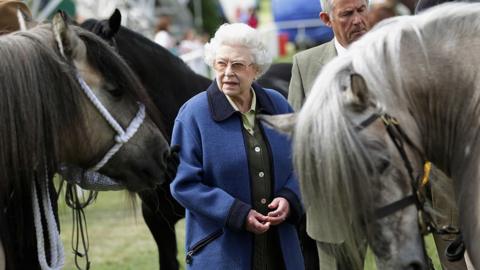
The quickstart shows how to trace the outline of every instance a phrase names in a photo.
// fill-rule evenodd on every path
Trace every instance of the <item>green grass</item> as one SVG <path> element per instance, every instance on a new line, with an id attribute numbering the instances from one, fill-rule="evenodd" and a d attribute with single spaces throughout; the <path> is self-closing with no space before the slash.
<path id="1" fill-rule="evenodd" d="M 134 212 L 129 195 L 124 192 L 104 192 L 100 193 L 96 203 L 88 207 L 86 212 L 90 242 L 90 248 L 89 255 L 91 262 L 91 268 L 97 270 L 117 270 L 158 269 L 158 260 L 157 249 L 154 240 L 144 222 L 139 207 L 139 199 Z M 66 208 L 64 203 L 61 199 L 59 202 L 60 207 L 59 213 L 62 231 L 62 238 L 64 242 L 66 257 L 65 269 L 75 269 L 74 258 L 71 247 L 72 223 L 71 213 L 70 209 Z M 184 223 L 182 220 L 177 226 L 179 242 L 179 247 L 183 247 L 184 231 Z M 178 259 L 183 263 L 183 258 Z M 183 256 L 183 251 L 179 253 Z"/>
<path id="2" fill-rule="evenodd" d="M 133 209 L 130 198 L 125 192 L 102 192 L 99 196 L 95 204 L 88 207 L 86 211 L 90 241 L 90 251 L 91 269 L 98 270 L 143 270 L 158 269 L 158 257 L 155 243 L 143 220 L 139 206 L 139 199 L 136 208 L 136 215 Z M 61 198 L 59 202 L 59 211 L 62 233 L 62 237 L 65 247 L 66 259 L 65 270 L 75 269 L 71 247 L 71 234 L 72 224 L 70 211 Z M 178 259 L 181 264 L 181 269 L 185 269 L 184 264 L 184 221 L 182 220 L 176 225 L 177 235 L 177 243 L 180 251 Z M 428 236 L 427 241 L 428 252 L 434 261 L 436 269 L 441 269 L 432 238 Z M 365 265 L 365 270 L 371 270 L 376 269 L 373 257 L 369 253 Z"/>

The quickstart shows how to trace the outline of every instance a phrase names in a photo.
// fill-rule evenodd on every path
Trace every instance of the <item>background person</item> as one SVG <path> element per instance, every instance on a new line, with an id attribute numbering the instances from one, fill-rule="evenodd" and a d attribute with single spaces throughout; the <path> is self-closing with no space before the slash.
<path id="1" fill-rule="evenodd" d="M 392 17 L 396 16 L 409 15 L 411 14 L 410 10 L 404 4 L 397 0 L 370 0 L 370 8 L 368 16 L 369 25 L 372 27 L 382 20 Z"/>
<path id="2" fill-rule="evenodd" d="M 289 138 L 263 126 L 255 117 L 256 113 L 271 114 L 287 113 L 293 111 L 282 95 L 270 89 L 264 89 L 253 81 L 269 67 L 272 60 L 258 32 L 244 23 L 223 24 L 205 47 L 205 61 L 215 69 L 215 79 L 207 90 L 195 96 L 183 105 L 176 119 L 171 143 L 180 145 L 180 163 L 176 177 L 171 185 L 172 194 L 186 209 L 186 257 L 188 269 L 282 269 L 303 270 L 303 261 L 295 225 L 303 212 L 300 199 L 299 186 L 293 170 Z"/>
<path id="3" fill-rule="evenodd" d="M 204 60 L 203 54 L 204 46 L 205 42 L 202 40 L 202 36 L 197 35 L 193 29 L 188 29 L 185 33 L 183 38 L 180 42 L 178 46 L 178 51 L 179 55 L 192 70 L 196 73 L 201 75 L 205 77 L 210 77 L 209 69 Z"/>
<path id="4" fill-rule="evenodd" d="M 175 49 L 177 44 L 177 42 L 173 35 L 170 33 L 171 17 L 167 15 L 161 15 L 158 20 L 156 26 L 156 33 L 154 37 L 154 41 L 158 44 L 167 49 L 175 53 Z"/>
<path id="5" fill-rule="evenodd" d="M 259 23 L 257 13 L 255 7 L 249 7 L 248 10 L 248 15 L 247 24 L 253 28 L 257 28 Z"/>
<path id="6" fill-rule="evenodd" d="M 317 76 L 325 65 L 336 56 L 343 53 L 350 44 L 358 39 L 370 29 L 367 18 L 368 12 L 368 2 L 365 0 L 321 0 L 322 11 L 320 14 L 320 18 L 327 26 L 331 27 L 334 33 L 334 39 L 329 42 L 301 52 L 296 54 L 293 58 L 292 77 L 290 82 L 288 99 L 294 110 L 298 111 L 303 104 L 305 99 L 308 95 Z"/>
<path id="7" fill-rule="evenodd" d="M 331 27 L 334 33 L 334 39 L 329 42 L 296 54 L 293 59 L 292 73 L 292 77 L 290 81 L 288 101 L 296 111 L 300 110 L 311 89 L 314 82 L 324 65 L 338 55 L 344 53 L 350 44 L 357 40 L 369 30 L 368 17 L 368 2 L 365 0 L 321 0 L 321 6 L 323 11 L 320 14 L 320 18 L 327 26 Z M 334 254 L 342 254 L 342 244 L 343 239 L 339 236 L 325 234 L 314 221 L 323 218 L 321 208 L 306 208 L 306 228 L 308 236 L 317 241 L 318 255 L 321 270 L 340 269 L 338 270 L 351 269 L 351 267 L 336 260 Z M 309 246 L 310 244 L 307 236 L 301 236 L 305 239 L 303 245 Z M 304 259 L 310 265 L 316 264 L 312 258 Z M 365 254 L 363 249 L 360 253 Z"/>

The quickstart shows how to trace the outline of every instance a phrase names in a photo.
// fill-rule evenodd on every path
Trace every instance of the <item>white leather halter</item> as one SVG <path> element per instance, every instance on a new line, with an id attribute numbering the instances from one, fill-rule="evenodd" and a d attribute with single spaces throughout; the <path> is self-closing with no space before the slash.
<path id="1" fill-rule="evenodd" d="M 101 169 L 113 156 L 117 151 L 133 137 L 140 127 L 144 121 L 145 117 L 145 106 L 139 102 L 139 110 L 125 131 L 113 117 L 101 102 L 95 95 L 91 89 L 81 77 L 77 73 L 77 79 L 85 93 L 89 99 L 109 124 L 117 133 L 115 137 L 115 144 L 96 165 L 88 170 L 97 171 Z"/>

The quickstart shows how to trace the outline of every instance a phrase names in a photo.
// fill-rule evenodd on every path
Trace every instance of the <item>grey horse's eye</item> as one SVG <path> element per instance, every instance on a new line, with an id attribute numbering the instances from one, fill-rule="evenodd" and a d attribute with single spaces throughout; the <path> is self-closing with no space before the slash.
<path id="1" fill-rule="evenodd" d="M 375 166 L 378 173 L 381 174 L 391 165 L 390 160 L 389 160 L 385 158 L 380 158 L 376 164 L 376 166 Z"/>

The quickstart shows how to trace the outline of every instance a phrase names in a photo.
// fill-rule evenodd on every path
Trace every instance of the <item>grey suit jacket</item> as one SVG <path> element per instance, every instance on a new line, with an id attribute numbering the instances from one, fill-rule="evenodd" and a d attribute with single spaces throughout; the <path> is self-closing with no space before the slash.
<path id="1" fill-rule="evenodd" d="M 300 110 L 316 79 L 323 67 L 331 60 L 337 56 L 337 54 L 333 39 L 332 41 L 299 53 L 295 55 L 293 59 L 292 74 L 289 87 L 288 100 L 295 111 L 299 111 Z M 306 209 L 307 217 L 307 232 L 309 236 L 318 241 L 330 243 L 339 243 L 343 242 L 343 237 L 339 235 L 330 235 L 320 228 L 317 220 L 324 218 L 321 208 L 315 208 L 311 206 Z"/>
<path id="2" fill-rule="evenodd" d="M 334 58 L 337 54 L 333 39 L 331 41 L 321 45 L 301 52 L 296 54 L 293 59 L 292 74 L 289 86 L 288 96 L 288 100 L 294 110 L 299 111 L 310 91 L 317 77 L 324 65 Z"/>

